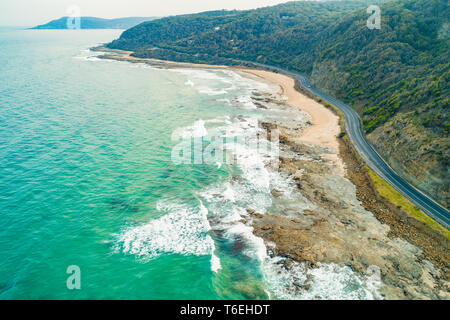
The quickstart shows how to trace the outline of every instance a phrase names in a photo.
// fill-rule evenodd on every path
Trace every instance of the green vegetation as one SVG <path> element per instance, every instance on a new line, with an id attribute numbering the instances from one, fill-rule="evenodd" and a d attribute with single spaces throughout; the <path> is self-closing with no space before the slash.
<path id="1" fill-rule="evenodd" d="M 374 183 L 376 188 L 380 195 L 387 199 L 410 216 L 419 221 L 424 223 L 433 229 L 437 231 L 443 235 L 450 241 L 450 231 L 445 228 L 431 218 L 422 211 L 408 200 L 396 190 L 374 172 L 370 168 L 366 167 Z"/>
<path id="2" fill-rule="evenodd" d="M 165 18 L 144 23 L 128 30 L 117 40 L 109 44 L 110 48 L 135 51 L 134 56 L 199 63 L 224 64 L 241 64 L 245 61 L 267 64 L 305 73 L 316 86 L 353 106 L 361 114 L 364 129 L 378 149 L 390 163 L 403 164 L 396 168 L 401 174 L 421 188 L 433 194 L 445 206 L 449 205 L 449 136 L 450 59 L 448 21 L 450 14 L 448 0 L 356 0 L 323 2 L 305 1 L 294 1 L 277 6 L 245 11 L 219 11 Z M 366 23 L 369 15 L 365 10 L 374 3 L 381 7 L 381 29 L 368 29 Z"/>

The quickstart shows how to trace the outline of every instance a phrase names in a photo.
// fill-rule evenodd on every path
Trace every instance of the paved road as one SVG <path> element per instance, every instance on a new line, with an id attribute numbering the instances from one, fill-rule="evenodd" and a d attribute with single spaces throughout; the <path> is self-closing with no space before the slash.
<path id="1" fill-rule="evenodd" d="M 303 87 L 324 100 L 335 106 L 344 114 L 345 120 L 345 127 L 348 135 L 358 152 L 370 168 L 413 203 L 423 210 L 427 214 L 448 229 L 450 224 L 450 212 L 445 208 L 406 181 L 395 172 L 383 159 L 366 139 L 362 130 L 360 118 L 356 111 L 346 104 L 312 86 L 308 78 L 302 74 L 271 66 L 253 63 L 254 65 L 261 66 L 267 69 L 289 74 L 299 79 Z"/>

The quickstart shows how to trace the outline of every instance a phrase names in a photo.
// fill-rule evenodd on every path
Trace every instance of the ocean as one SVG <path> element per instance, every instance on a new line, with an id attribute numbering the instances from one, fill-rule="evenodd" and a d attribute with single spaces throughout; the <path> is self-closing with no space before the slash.
<path id="1" fill-rule="evenodd" d="M 291 180 L 267 166 L 277 158 L 275 142 L 263 139 L 268 152 L 256 152 L 255 145 L 241 142 L 252 141 L 264 133 L 259 124 L 267 120 L 288 119 L 301 123 L 309 121 L 307 114 L 282 107 L 259 108 L 251 97 L 255 95 L 276 95 L 279 88 L 258 78 L 228 70 L 184 69 L 158 69 L 147 65 L 99 59 L 89 48 L 116 39 L 122 31 L 116 30 L 30 30 L 2 28 L 0 32 L 0 182 L 0 299 L 228 299 L 371 298 L 350 270 L 343 267 L 324 265 L 315 271 L 318 281 L 309 295 L 292 295 L 288 289 L 294 281 L 304 281 L 306 275 L 300 265 L 289 274 L 280 269 L 279 258 L 270 258 L 263 240 L 253 235 L 251 226 L 247 221 L 249 208 L 262 214 L 278 211 L 270 190 L 281 190 L 288 199 L 295 188 Z M 196 161 L 195 149 L 188 162 L 175 151 L 181 142 L 204 138 L 195 148 L 206 148 L 210 136 L 225 138 L 224 153 L 237 161 Z M 68 283 L 70 265 L 80 269 L 80 290 L 70 290 Z"/>

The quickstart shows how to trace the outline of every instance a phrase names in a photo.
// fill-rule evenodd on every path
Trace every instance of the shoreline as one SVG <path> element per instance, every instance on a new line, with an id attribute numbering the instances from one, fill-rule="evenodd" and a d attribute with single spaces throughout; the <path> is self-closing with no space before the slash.
<path id="1" fill-rule="evenodd" d="M 283 132 L 282 137 L 287 147 L 291 149 L 306 148 L 311 144 L 323 148 L 315 155 L 323 160 L 322 168 L 294 159 L 282 159 L 282 169 L 298 182 L 298 188 L 312 202 L 319 206 L 318 210 L 305 210 L 304 215 L 294 219 L 288 219 L 282 215 L 260 215 L 249 207 L 249 212 L 254 222 L 248 221 L 254 228 L 254 234 L 263 239 L 265 243 L 273 242 L 279 247 L 274 255 L 300 262 L 308 261 L 313 267 L 317 263 L 336 263 L 350 266 L 362 275 L 367 276 L 367 267 L 371 264 L 383 266 L 382 274 L 392 274 L 385 279 L 389 285 L 383 295 L 389 298 L 424 298 L 432 294 L 436 297 L 445 298 L 447 273 L 445 265 L 448 260 L 448 250 L 445 250 L 445 241 L 432 248 L 435 237 L 420 226 L 404 219 L 400 210 L 378 194 L 369 177 L 364 172 L 364 164 L 354 153 L 352 146 L 344 139 L 337 139 L 341 130 L 340 117 L 330 109 L 298 90 L 294 79 L 285 75 L 263 70 L 238 67 L 208 65 L 174 62 L 152 59 L 143 59 L 130 56 L 131 52 L 111 51 L 99 58 L 136 63 L 143 63 L 162 68 L 192 68 L 220 70 L 225 69 L 252 75 L 273 83 L 280 87 L 283 96 L 287 97 L 287 105 L 298 108 L 310 115 L 312 124 L 306 129 Z M 349 197 L 356 197 L 359 203 L 358 208 L 350 210 L 339 201 L 328 196 L 335 191 L 328 186 L 329 181 L 314 181 L 320 176 L 331 175 L 348 180 L 355 189 Z M 395 239 L 401 239 L 423 249 L 423 253 L 412 253 L 395 243 Z M 434 262 L 441 271 L 436 273 L 433 269 L 423 263 L 413 263 L 418 257 Z M 416 270 L 422 270 L 427 279 L 415 276 L 411 279 L 408 275 L 411 262 Z M 387 250 L 379 243 L 387 243 L 392 256 L 377 260 L 376 256 Z M 296 177 L 296 172 L 305 169 L 310 172 L 306 176 Z M 364 213 L 364 208 L 373 218 L 368 221 Z M 415 284 L 410 284 L 400 277 L 406 277 Z M 426 292 L 420 289 L 425 283 L 427 288 Z M 395 289 L 399 287 L 403 287 L 403 292 Z M 422 248 L 423 241 L 427 246 Z"/>

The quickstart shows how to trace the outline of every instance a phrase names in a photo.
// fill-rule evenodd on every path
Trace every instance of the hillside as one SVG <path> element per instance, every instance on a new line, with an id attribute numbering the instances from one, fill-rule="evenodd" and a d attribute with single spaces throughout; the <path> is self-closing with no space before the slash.
<path id="1" fill-rule="evenodd" d="M 152 20 L 156 18 L 150 17 L 135 17 L 112 19 L 105 19 L 93 17 L 80 17 L 80 25 L 81 29 L 128 29 L 147 21 Z M 67 21 L 68 17 L 62 17 L 62 18 L 51 21 L 45 24 L 34 27 L 31 29 L 67 29 Z"/>
<path id="2" fill-rule="evenodd" d="M 183 61 L 234 64 L 237 59 L 269 64 L 303 72 L 309 76 L 314 85 L 330 93 L 351 105 L 360 113 L 367 136 L 394 169 L 415 185 L 448 207 L 450 203 L 448 171 L 449 165 L 449 66 L 449 6 L 446 0 L 393 0 L 384 1 L 292 2 L 272 7 L 246 11 L 221 11 L 166 18 L 144 23 L 124 32 L 121 38 L 109 44 L 110 48 L 133 50 L 137 56 Z M 380 3 L 382 18 L 381 30 L 369 30 L 366 25 L 368 4 Z"/>

